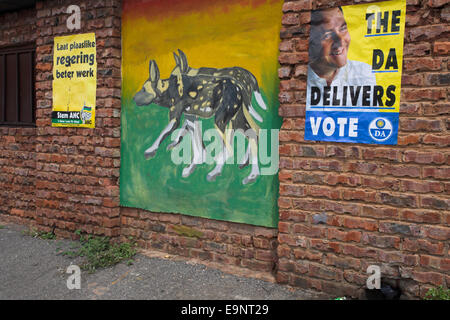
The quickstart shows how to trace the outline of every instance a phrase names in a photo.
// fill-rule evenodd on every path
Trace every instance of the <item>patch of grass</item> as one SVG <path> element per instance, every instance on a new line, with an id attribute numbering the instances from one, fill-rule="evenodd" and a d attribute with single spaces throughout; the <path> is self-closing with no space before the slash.
<path id="1" fill-rule="evenodd" d="M 54 231 L 47 232 L 41 231 L 36 230 L 38 229 L 30 228 L 32 229 L 22 231 L 22 234 L 25 235 L 46 240 L 52 240 L 56 239 L 56 235 L 55 235 Z"/>
<path id="2" fill-rule="evenodd" d="M 80 269 L 86 270 L 91 273 L 95 272 L 97 269 L 109 267 L 126 260 L 129 265 L 132 264 L 132 259 L 136 253 L 136 243 L 130 238 L 130 242 L 118 243 L 111 243 L 111 240 L 107 237 L 95 237 L 90 235 L 84 236 L 78 231 L 75 233 L 80 236 L 80 247 L 75 250 L 62 252 L 62 254 L 72 257 L 83 257 L 85 260 Z"/>
<path id="3" fill-rule="evenodd" d="M 424 298 L 424 300 L 450 300 L 450 289 L 445 289 L 441 286 L 438 287 L 429 289 Z"/>
<path id="4" fill-rule="evenodd" d="M 7 226 L 2 225 L 0 225 L 0 229 L 3 229 Z"/>
<path id="5" fill-rule="evenodd" d="M 51 240 L 52 240 L 56 239 L 56 235 L 54 233 L 50 232 L 39 232 L 36 236 L 42 239 Z"/>

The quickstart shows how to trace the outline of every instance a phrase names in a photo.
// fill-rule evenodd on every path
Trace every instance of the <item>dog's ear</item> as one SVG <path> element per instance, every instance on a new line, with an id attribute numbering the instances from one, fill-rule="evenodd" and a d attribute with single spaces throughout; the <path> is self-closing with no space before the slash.
<path id="1" fill-rule="evenodd" d="M 178 48 L 179 55 L 181 62 L 181 68 L 183 73 L 187 73 L 189 70 L 189 66 L 187 60 L 187 58 L 183 51 L 182 51 L 179 49 Z"/>
<path id="2" fill-rule="evenodd" d="M 174 51 L 173 53 L 174 57 L 176 65 L 176 66 L 180 66 L 180 59 L 176 53 Z"/>
<path id="3" fill-rule="evenodd" d="M 149 65 L 149 79 L 153 82 L 159 80 L 160 76 L 159 69 L 155 61 L 154 60 L 150 60 Z"/>

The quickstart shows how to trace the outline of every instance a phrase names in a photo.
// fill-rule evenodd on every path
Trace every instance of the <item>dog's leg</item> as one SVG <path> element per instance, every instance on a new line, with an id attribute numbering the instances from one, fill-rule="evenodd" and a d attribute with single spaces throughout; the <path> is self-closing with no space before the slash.
<path id="1" fill-rule="evenodd" d="M 172 119 L 166 127 L 160 134 L 159 136 L 149 149 L 147 149 L 144 154 L 145 158 L 148 159 L 154 156 L 162 141 L 176 128 L 179 123 L 179 119 Z"/>
<path id="2" fill-rule="evenodd" d="M 221 146 L 222 150 L 215 158 L 216 165 L 214 169 L 212 171 L 208 173 L 207 178 L 208 181 L 215 181 L 216 177 L 220 175 L 222 171 L 224 165 L 226 161 L 230 156 L 232 153 L 231 147 L 229 141 L 231 141 L 232 135 L 232 131 L 227 129 L 226 133 L 221 132 L 222 139 L 220 139 Z"/>
<path id="3" fill-rule="evenodd" d="M 208 173 L 207 178 L 207 180 L 211 182 L 215 181 L 216 177 L 220 175 L 222 171 L 224 164 L 226 160 L 225 159 L 227 156 L 227 149 L 223 142 L 224 141 L 219 142 L 221 143 L 222 150 L 219 155 L 216 156 L 214 160 L 216 163 L 216 165 L 214 169 Z"/>
<path id="4" fill-rule="evenodd" d="M 259 166 L 258 161 L 258 147 L 257 140 L 256 136 L 254 137 L 249 137 L 249 146 L 251 151 L 250 152 L 251 171 L 249 175 L 245 178 L 244 179 L 242 183 L 245 185 L 246 184 L 254 182 L 260 174 Z"/>
<path id="5" fill-rule="evenodd" d="M 193 141 L 194 159 L 194 163 L 196 164 L 200 164 L 204 163 L 206 156 L 206 152 L 203 145 L 203 141 L 202 137 L 203 133 L 202 130 L 201 121 L 199 121 L 195 116 L 193 132 L 193 136 L 192 143 Z"/>
<path id="6" fill-rule="evenodd" d="M 244 185 L 255 181 L 260 174 L 258 159 L 258 142 L 259 126 L 255 123 L 247 109 L 245 108 L 241 108 L 232 123 L 233 127 L 243 130 L 248 141 L 248 146 L 243 160 L 240 164 L 240 168 L 243 168 L 249 161 L 251 164 L 251 172 L 242 182 Z"/>
<path id="7" fill-rule="evenodd" d="M 186 116 L 186 119 L 188 131 L 191 137 L 191 140 L 193 152 L 193 158 L 190 165 L 183 169 L 182 176 L 187 177 L 192 174 L 198 164 L 204 163 L 205 153 L 203 148 L 202 139 L 202 131 L 200 123 L 195 116 Z"/>
<path id="8" fill-rule="evenodd" d="M 239 164 L 239 169 L 242 169 L 249 165 L 249 159 L 251 146 L 249 142 L 249 146 L 248 144 L 245 154 L 243 158 Z"/>
<path id="9" fill-rule="evenodd" d="M 169 151 L 171 150 L 179 144 L 183 138 L 188 132 L 187 128 L 188 124 L 186 120 L 183 124 L 183 125 L 178 132 L 177 136 L 175 138 L 172 143 L 170 143 L 167 147 L 167 151 Z"/>

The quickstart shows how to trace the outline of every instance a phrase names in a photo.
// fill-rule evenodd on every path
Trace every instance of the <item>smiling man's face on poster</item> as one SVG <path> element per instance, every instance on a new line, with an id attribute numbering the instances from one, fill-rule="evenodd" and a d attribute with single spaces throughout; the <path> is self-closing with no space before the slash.
<path id="1" fill-rule="evenodd" d="M 315 67 L 312 69 L 327 71 L 327 69 L 333 71 L 344 66 L 347 62 L 348 51 L 351 39 L 344 16 L 340 8 L 333 8 L 333 9 L 317 11 L 312 13 L 311 28 L 311 35 L 309 56 L 310 58 L 310 65 Z"/>

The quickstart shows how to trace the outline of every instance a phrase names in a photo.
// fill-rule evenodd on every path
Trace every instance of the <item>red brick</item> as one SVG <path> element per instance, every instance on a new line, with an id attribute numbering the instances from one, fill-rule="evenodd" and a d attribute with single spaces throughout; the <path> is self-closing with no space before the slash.
<path id="1" fill-rule="evenodd" d="M 369 231 L 374 231 L 378 230 L 378 222 L 376 221 L 363 218 L 348 217 L 344 217 L 339 219 L 339 223 L 343 226 L 347 228 L 356 229 L 363 229 Z"/>
<path id="2" fill-rule="evenodd" d="M 268 272 L 272 270 L 273 266 L 273 262 L 271 261 L 264 261 L 252 260 L 242 259 L 241 264 L 244 267 L 248 268 L 252 270 L 259 271 L 264 271 Z"/>
<path id="3" fill-rule="evenodd" d="M 438 147 L 443 147 L 450 146 L 450 138 L 448 135 L 444 136 L 440 136 L 431 134 L 426 134 L 425 136 L 424 134 L 423 140 L 422 140 L 424 144 L 429 144 L 434 145 Z"/>
<path id="4" fill-rule="evenodd" d="M 450 178 L 450 167 L 423 167 L 423 177 L 426 178 L 442 179 L 447 180 Z"/>
<path id="5" fill-rule="evenodd" d="M 425 56 L 430 55 L 431 51 L 431 44 L 426 42 L 424 43 L 405 43 L 404 48 L 404 55 L 405 57 L 410 56 L 416 56 L 414 57 Z"/>
<path id="6" fill-rule="evenodd" d="M 438 8 L 436 7 L 441 7 L 449 3 L 449 1 L 447 0 L 428 0 L 427 5 L 431 7 Z"/>
<path id="7" fill-rule="evenodd" d="M 277 248 L 277 252 L 278 256 L 280 259 L 281 261 L 281 258 L 285 257 L 289 258 L 291 254 L 291 250 L 289 246 L 285 245 L 279 245 Z"/>
<path id="8" fill-rule="evenodd" d="M 305 195 L 305 189 L 303 186 L 297 185 L 280 184 L 280 194 L 286 196 L 294 196 L 299 197 Z"/>
<path id="9" fill-rule="evenodd" d="M 270 250 L 256 250 L 255 255 L 255 259 L 258 260 L 272 262 L 276 261 L 275 260 L 275 253 Z"/>
<path id="10" fill-rule="evenodd" d="M 420 26 L 412 28 L 410 28 L 409 35 L 411 41 L 416 41 L 417 39 L 421 39 L 423 40 L 428 39 L 426 40 L 431 39 L 441 35 L 450 30 L 450 27 L 447 25 L 430 25 L 426 26 Z M 443 1 L 441 0 L 432 0 L 433 2 L 438 1 Z"/>
<path id="11" fill-rule="evenodd" d="M 441 214 L 437 212 L 433 211 L 417 210 L 403 210 L 400 215 L 403 221 L 404 220 L 417 222 L 424 223 L 437 223 L 441 222 Z"/>
<path id="12" fill-rule="evenodd" d="M 402 87 L 409 86 L 416 86 L 418 87 L 423 86 L 424 82 L 424 78 L 422 74 L 414 74 L 412 75 L 404 74 L 402 75 L 402 79 L 401 81 Z"/>
<path id="13" fill-rule="evenodd" d="M 393 248 L 400 249 L 400 241 L 401 241 L 400 237 L 396 236 L 383 236 L 373 233 L 363 233 L 362 238 L 362 243 L 372 246 L 382 248 Z"/>
<path id="14" fill-rule="evenodd" d="M 349 244 L 342 244 L 342 252 L 347 255 L 347 254 L 355 257 L 362 258 L 360 257 L 371 258 L 376 258 L 378 254 L 377 250 L 370 248 L 364 247 L 360 247 L 355 245 Z"/>
<path id="15" fill-rule="evenodd" d="M 441 210 L 448 210 L 450 207 L 450 201 L 449 199 L 445 199 L 434 196 L 423 195 L 422 197 L 421 195 L 421 207 L 426 208 Z"/>
<path id="16" fill-rule="evenodd" d="M 413 150 L 409 150 L 404 153 L 404 156 L 405 162 L 413 162 L 421 164 L 429 164 L 433 163 L 437 164 L 441 164 L 445 163 L 446 159 L 446 155 L 442 152 L 418 152 Z"/>
<path id="17" fill-rule="evenodd" d="M 426 193 L 433 193 L 431 192 L 439 193 L 443 191 L 444 189 L 442 184 L 438 182 L 432 181 L 427 181 L 421 182 L 408 180 L 404 180 L 401 182 L 402 188 L 402 190 L 407 192 Z"/>
<path id="18" fill-rule="evenodd" d="M 288 220 L 297 222 L 301 222 L 306 221 L 306 216 L 304 212 L 295 210 L 283 210 L 279 212 L 279 216 L 280 220 Z"/>
<path id="19" fill-rule="evenodd" d="M 297 259 L 303 259 L 317 261 L 321 261 L 322 257 L 323 257 L 323 253 L 319 252 L 314 252 L 310 250 L 300 249 L 298 248 L 293 250 L 294 256 Z"/>
<path id="20" fill-rule="evenodd" d="M 439 255 L 443 255 L 445 250 L 444 249 L 444 244 L 443 242 L 439 242 L 431 241 L 423 239 L 418 239 L 417 242 L 420 250 L 424 251 L 430 254 Z"/>
<path id="21" fill-rule="evenodd" d="M 310 264 L 309 267 L 309 271 L 308 275 L 310 276 L 319 278 L 329 280 L 341 281 L 343 277 L 343 272 L 340 270 L 317 264 Z"/>
<path id="22" fill-rule="evenodd" d="M 343 256 L 338 256 L 331 254 L 327 254 L 324 258 L 324 262 L 325 264 L 334 266 L 341 269 L 346 269 L 350 268 L 358 270 L 361 268 L 361 263 L 359 259 Z"/>
<path id="23" fill-rule="evenodd" d="M 421 255 L 420 258 L 420 265 L 424 267 L 430 267 L 436 269 L 440 269 L 441 260 L 443 259 L 426 255 Z"/>
<path id="24" fill-rule="evenodd" d="M 442 226 L 426 226 L 425 228 L 424 226 L 425 233 L 428 237 L 433 239 L 447 241 L 450 239 L 450 228 L 448 227 Z"/>
<path id="25" fill-rule="evenodd" d="M 333 188 L 316 186 L 309 186 L 306 190 L 306 194 L 313 197 L 324 197 L 329 199 L 336 200 L 341 198 L 341 194 L 340 190 L 337 190 Z"/>
<path id="26" fill-rule="evenodd" d="M 360 200 L 370 202 L 375 202 L 377 193 L 375 192 L 361 190 L 353 189 L 345 189 L 342 194 L 342 198 L 345 200 L 352 200 L 352 201 L 356 200 Z"/>
<path id="27" fill-rule="evenodd" d="M 296 13 L 287 13 L 283 15 L 282 22 L 283 25 L 295 25 L 299 24 L 299 15 Z"/>
<path id="28" fill-rule="evenodd" d="M 288 51 L 286 52 L 292 51 L 294 47 L 294 43 L 293 40 L 284 40 L 280 42 L 279 49 L 281 51 Z M 288 67 L 289 69 L 291 68 L 289 67 Z"/>
<path id="29" fill-rule="evenodd" d="M 412 89 L 404 88 L 406 89 L 402 89 L 401 98 L 402 99 L 406 101 L 422 101 L 424 100 L 437 101 L 446 97 L 446 90 L 442 88 L 432 88 L 422 89 L 416 88 Z"/>
<path id="30" fill-rule="evenodd" d="M 299 1 L 295 1 L 285 2 L 283 5 L 283 12 L 298 11 L 304 10 L 308 10 L 312 9 L 312 1 L 310 0 L 301 0 Z"/>
<path id="31" fill-rule="evenodd" d="M 450 42 L 446 41 L 447 42 L 438 42 L 436 41 L 433 46 L 433 51 L 435 54 L 442 55 L 448 55 L 448 54 L 450 50 Z"/>
<path id="32" fill-rule="evenodd" d="M 345 231 L 333 228 L 327 228 L 327 237 L 330 241 L 334 239 L 347 242 L 352 242 L 350 241 L 356 242 L 360 242 L 361 238 L 361 232 L 359 231 Z"/>
<path id="33" fill-rule="evenodd" d="M 409 266 L 415 266 L 419 263 L 419 259 L 417 255 L 413 255 L 404 253 L 399 251 L 389 251 L 379 250 L 378 253 L 378 259 L 383 262 L 396 263 L 401 263 L 405 264 Z"/>
<path id="34" fill-rule="evenodd" d="M 429 283 L 438 286 L 442 285 L 444 280 L 444 276 L 441 274 L 433 272 L 425 271 L 427 272 L 413 271 L 412 273 L 413 279 L 419 282 L 424 283 Z"/>
<path id="35" fill-rule="evenodd" d="M 308 53 L 306 52 L 301 52 L 299 53 L 280 53 L 278 60 L 280 64 L 292 64 L 303 63 L 308 61 Z"/>
<path id="36" fill-rule="evenodd" d="M 293 229 L 293 233 L 295 234 L 299 234 L 303 236 L 314 238 L 324 238 L 326 234 L 326 228 L 322 227 L 311 226 L 303 224 L 294 224 Z"/>

